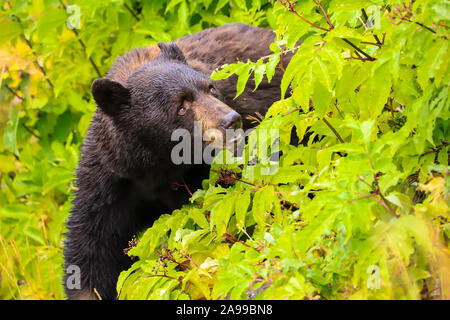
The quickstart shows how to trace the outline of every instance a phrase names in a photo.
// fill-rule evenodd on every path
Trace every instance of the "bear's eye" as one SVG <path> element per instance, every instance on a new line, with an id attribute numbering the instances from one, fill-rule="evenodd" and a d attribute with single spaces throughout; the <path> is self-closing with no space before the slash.
<path id="1" fill-rule="evenodd" d="M 214 95 L 216 95 L 217 92 L 215 88 L 213 88 L 215 87 L 211 85 L 209 88 L 210 93 Z"/>
<path id="2" fill-rule="evenodd" d="M 178 108 L 177 112 L 179 116 L 180 115 L 184 115 L 186 113 L 190 106 L 190 102 L 186 100 L 184 100 Z"/>

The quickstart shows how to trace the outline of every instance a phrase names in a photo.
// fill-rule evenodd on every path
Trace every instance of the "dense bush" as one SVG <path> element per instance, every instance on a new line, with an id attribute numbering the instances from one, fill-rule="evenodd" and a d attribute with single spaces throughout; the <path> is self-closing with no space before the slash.
<path id="1" fill-rule="evenodd" d="M 238 95 L 248 81 L 255 87 L 263 77 L 271 78 L 286 51 L 296 53 L 284 72 L 281 88 L 284 98 L 273 105 L 264 119 L 253 119 L 260 123 L 249 139 L 247 149 L 251 150 L 267 129 L 279 130 L 279 146 L 263 142 L 271 152 L 281 151 L 280 163 L 270 163 L 266 152 L 260 152 L 257 164 L 250 165 L 247 157 L 234 159 L 227 165 L 214 164 L 202 190 L 194 192 L 191 204 L 160 217 L 151 228 L 130 243 L 128 254 L 140 258 L 131 268 L 121 274 L 118 284 L 119 298 L 132 299 L 284 299 L 389 299 L 450 298 L 450 278 L 448 190 L 449 106 L 448 93 L 449 77 L 449 5 L 438 0 L 397 1 L 391 0 L 311 1 L 210 0 L 188 1 L 46 1 L 2 0 L 0 4 L 0 133 L 0 246 L 1 299 L 64 299 L 62 288 L 62 233 L 70 205 L 73 175 L 81 143 L 95 107 L 89 91 L 92 80 L 103 75 L 117 56 L 132 48 L 172 40 L 205 28 L 231 22 L 243 22 L 276 30 L 277 38 L 271 47 L 273 54 L 256 61 L 225 66 L 212 75 L 215 80 L 238 74 Z M 307 146 L 290 144 L 293 131 L 299 138 L 308 135 Z M 276 165 L 276 174 L 262 174 L 269 164 Z"/>

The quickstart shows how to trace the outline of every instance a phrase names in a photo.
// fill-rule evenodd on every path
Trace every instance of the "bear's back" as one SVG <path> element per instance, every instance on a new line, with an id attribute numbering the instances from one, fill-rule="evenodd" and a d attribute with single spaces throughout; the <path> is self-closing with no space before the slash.
<path id="1" fill-rule="evenodd" d="M 269 46 L 274 38 L 274 32 L 269 29 L 259 28 L 240 23 L 233 23 L 214 28 L 210 28 L 191 35 L 186 36 L 175 41 L 184 54 L 188 63 L 192 68 L 209 76 L 214 70 L 224 64 L 229 64 L 249 59 L 255 61 L 261 57 L 270 54 Z M 107 77 L 124 85 L 128 77 L 134 70 L 158 57 L 160 50 L 156 45 L 143 48 L 136 48 L 117 58 L 114 64 L 108 72 Z"/>
<path id="2" fill-rule="evenodd" d="M 188 62 L 191 67 L 208 75 L 215 69 L 224 64 L 231 64 L 240 61 L 246 62 L 249 59 L 255 63 L 259 58 L 271 54 L 269 47 L 270 43 L 274 40 L 275 34 L 273 30 L 255 27 L 240 23 L 233 23 L 214 28 L 206 29 L 195 34 L 186 36 L 180 39 L 175 41 L 186 56 Z"/>

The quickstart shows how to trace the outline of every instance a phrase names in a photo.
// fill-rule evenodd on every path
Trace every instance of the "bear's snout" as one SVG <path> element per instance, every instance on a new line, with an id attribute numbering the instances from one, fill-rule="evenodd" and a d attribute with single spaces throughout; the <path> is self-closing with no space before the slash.
<path id="1" fill-rule="evenodd" d="M 220 125 L 221 128 L 225 130 L 230 129 L 238 129 L 242 127 L 242 120 L 241 116 L 235 111 L 233 110 L 230 112 L 222 117 Z"/>

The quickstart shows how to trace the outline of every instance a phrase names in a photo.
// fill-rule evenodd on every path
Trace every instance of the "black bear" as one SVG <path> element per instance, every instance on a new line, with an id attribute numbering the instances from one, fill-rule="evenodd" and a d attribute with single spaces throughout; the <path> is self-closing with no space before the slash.
<path id="1" fill-rule="evenodd" d="M 194 121 L 203 121 L 203 129 L 212 128 L 223 130 L 243 125 L 246 129 L 252 124 L 245 118 L 258 112 L 264 115 L 272 103 L 280 99 L 280 84 L 282 72 L 278 70 L 270 83 L 265 79 L 255 91 L 251 80 L 245 91 L 235 100 L 237 76 L 214 83 L 209 77 L 212 71 L 224 64 L 250 60 L 256 61 L 261 57 L 271 54 L 269 47 L 275 36 L 272 30 L 254 27 L 242 24 L 229 24 L 187 36 L 169 44 L 161 43 L 157 46 L 135 49 L 118 58 L 104 79 L 95 79 L 92 85 L 92 91 L 97 107 L 81 151 L 82 156 L 76 174 L 76 190 L 71 213 L 68 219 L 64 253 L 64 285 L 68 299 L 115 299 L 117 295 L 115 286 L 120 272 L 129 268 L 132 262 L 123 250 L 132 237 L 152 224 L 161 214 L 170 212 L 188 202 L 189 196 L 185 190 L 174 190 L 170 185 L 175 181 L 185 181 L 192 189 L 199 188 L 202 180 L 208 176 L 208 165 L 174 164 L 171 160 L 171 150 L 175 144 L 171 140 L 171 133 L 180 127 L 192 131 Z M 283 62 L 287 65 L 291 55 L 286 55 Z"/>

